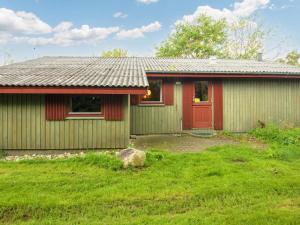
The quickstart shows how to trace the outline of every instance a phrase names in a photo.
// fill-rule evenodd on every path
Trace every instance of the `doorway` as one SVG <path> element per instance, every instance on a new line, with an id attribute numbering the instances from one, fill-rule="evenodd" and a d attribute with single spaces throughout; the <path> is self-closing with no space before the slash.
<path id="1" fill-rule="evenodd" d="M 209 129 L 213 127 L 212 118 L 213 118 L 212 113 L 212 82 L 205 80 L 187 80 L 183 82 L 183 130 L 194 129 Z"/>

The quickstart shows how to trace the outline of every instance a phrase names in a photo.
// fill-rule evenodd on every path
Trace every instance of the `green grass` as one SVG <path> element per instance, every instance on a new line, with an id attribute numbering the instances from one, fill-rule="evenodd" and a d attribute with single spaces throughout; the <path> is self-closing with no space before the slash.
<path id="1" fill-rule="evenodd" d="M 253 149 L 246 145 L 215 147 L 201 153 L 171 153 L 155 150 L 148 151 L 146 167 L 142 169 L 133 169 L 123 170 L 119 161 L 110 156 L 91 154 L 84 158 L 73 158 L 68 160 L 11 162 L 0 162 L 0 224 L 85 224 L 89 225 L 98 224 L 126 224 L 130 225 L 139 224 L 209 224 L 245 225 L 252 224 L 271 225 L 300 224 L 300 147 L 296 145 L 275 145 L 265 151 Z"/>

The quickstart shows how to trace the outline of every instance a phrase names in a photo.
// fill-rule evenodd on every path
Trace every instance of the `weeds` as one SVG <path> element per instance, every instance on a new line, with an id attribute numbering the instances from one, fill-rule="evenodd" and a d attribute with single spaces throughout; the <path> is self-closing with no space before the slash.
<path id="1" fill-rule="evenodd" d="M 300 128 L 281 128 L 278 126 L 274 124 L 269 124 L 264 128 L 260 128 L 256 129 L 250 133 L 252 135 L 259 139 L 273 144 L 275 143 L 281 145 L 300 145 Z"/>

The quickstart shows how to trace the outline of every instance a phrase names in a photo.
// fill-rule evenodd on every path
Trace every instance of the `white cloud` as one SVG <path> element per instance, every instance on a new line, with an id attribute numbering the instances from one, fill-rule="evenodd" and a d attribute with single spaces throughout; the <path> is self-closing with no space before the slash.
<path id="1" fill-rule="evenodd" d="M 234 22 L 238 20 L 240 18 L 247 17 L 251 15 L 256 11 L 260 9 L 264 8 L 269 4 L 270 0 L 244 0 L 240 2 L 235 2 L 233 5 L 233 9 L 224 8 L 222 9 L 217 9 L 207 5 L 205 6 L 199 6 L 193 14 L 183 16 L 182 20 L 177 21 L 177 23 L 180 22 L 196 23 L 199 16 L 203 14 L 210 16 L 215 19 L 221 19 L 225 18 L 228 22 Z"/>
<path id="2" fill-rule="evenodd" d="M 117 12 L 112 16 L 115 18 L 120 18 L 124 19 L 128 17 L 128 15 L 122 12 Z"/>
<path id="3" fill-rule="evenodd" d="M 9 41 L 14 41 L 18 43 L 23 42 L 33 45 L 47 45 L 51 44 L 56 45 L 69 45 L 83 42 L 92 41 L 90 42 L 106 39 L 110 35 L 119 31 L 119 27 L 91 27 L 87 25 L 83 25 L 78 28 L 74 27 L 73 23 L 66 21 L 61 22 L 57 26 L 53 28 L 49 25 L 38 18 L 35 14 L 27 12 L 16 12 L 12 10 L 4 8 L 0 8 L 0 43 L 5 43 Z"/>
<path id="4" fill-rule="evenodd" d="M 149 4 L 158 2 L 160 0 L 136 0 L 139 2 L 145 4 Z"/>
<path id="5" fill-rule="evenodd" d="M 65 22 L 62 22 L 56 26 L 53 30 L 55 32 L 63 32 L 68 30 L 72 28 L 73 27 L 73 23 L 67 21 L 63 21 Z"/>
<path id="6" fill-rule="evenodd" d="M 257 10 L 266 7 L 268 3 L 269 5 L 270 0 L 244 0 L 241 2 L 235 2 L 234 4 L 234 8 L 233 13 L 237 16 L 241 17 L 245 17 L 249 16 L 255 12 Z"/>
<path id="7" fill-rule="evenodd" d="M 32 45 L 38 46 L 47 45 L 59 45 L 66 46 L 78 43 L 86 42 L 90 42 L 97 41 L 105 39 L 110 35 L 119 31 L 119 27 L 113 27 L 101 28 L 97 27 L 91 28 L 87 25 L 83 25 L 79 28 L 75 28 L 71 29 L 71 23 L 62 23 L 56 27 L 57 29 L 52 37 L 25 37 L 15 38 L 15 41 L 22 42 L 26 42 Z"/>
<path id="8" fill-rule="evenodd" d="M 35 34 L 40 34 L 49 33 L 53 30 L 52 29 L 49 25 L 41 20 L 35 15 L 32 13 L 30 13 L 22 11 L 16 12 L 12 10 L 4 8 L 0 8 L 0 29 L 2 32 L 13 33 Z"/>
<path id="9" fill-rule="evenodd" d="M 109 27 L 91 27 L 88 25 L 83 25 L 79 27 L 75 27 L 74 24 L 68 21 L 63 21 L 53 28 L 34 14 L 29 12 L 18 12 L 4 8 L 0 8 L 0 43 L 12 42 L 25 43 L 32 45 L 59 45 L 64 46 L 87 42 L 91 43 L 108 38 L 112 34 L 117 33 L 117 38 L 121 39 L 130 38 L 137 38 L 144 37 L 145 33 L 155 32 L 161 28 L 161 24 L 157 21 L 148 25 L 138 28 L 120 31 L 119 26 Z M 114 16 L 118 18 L 125 18 L 127 15 L 121 12 L 117 12 Z M 157 0 L 150 0 L 155 1 Z"/>
<path id="10" fill-rule="evenodd" d="M 94 41 L 106 39 L 110 34 L 115 33 L 119 31 L 119 27 L 105 27 L 107 28 L 95 27 L 91 28 L 87 25 L 83 25 L 79 28 L 75 28 L 71 29 L 61 32 L 57 33 L 54 35 L 54 39 L 59 41 L 63 43 L 67 42 L 67 43 L 75 41 Z"/>
<path id="11" fill-rule="evenodd" d="M 126 30 L 122 30 L 117 33 L 116 37 L 119 39 L 133 39 L 140 38 L 144 37 L 144 34 L 147 33 L 154 32 L 160 30 L 162 26 L 158 21 L 157 21 L 148 25 L 140 27 L 141 28 L 137 28 Z"/>

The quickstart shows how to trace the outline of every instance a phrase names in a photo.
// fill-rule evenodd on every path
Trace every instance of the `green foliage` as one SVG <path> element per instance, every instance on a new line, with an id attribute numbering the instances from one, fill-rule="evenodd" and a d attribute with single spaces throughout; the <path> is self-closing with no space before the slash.
<path id="1" fill-rule="evenodd" d="M 264 128 L 255 129 L 251 134 L 257 138 L 266 142 L 269 143 L 269 147 L 266 152 L 267 157 L 269 158 L 281 160 L 292 161 L 296 159 L 300 159 L 300 128 L 287 129 L 281 128 L 275 124 L 269 124 Z"/>
<path id="2" fill-rule="evenodd" d="M 281 128 L 278 126 L 274 124 L 269 124 L 264 128 L 260 128 L 256 129 L 250 133 L 253 135 L 258 139 L 266 141 L 270 143 L 274 143 L 282 145 L 300 145 L 300 128 L 286 129 Z"/>
<path id="3" fill-rule="evenodd" d="M 155 151 L 152 150 L 152 151 L 146 153 L 146 157 L 145 166 L 148 167 L 157 162 L 158 161 L 164 160 L 163 159 L 165 156 L 166 158 L 166 153 L 161 152 L 157 151 L 153 150 Z"/>
<path id="4" fill-rule="evenodd" d="M 127 50 L 119 49 L 112 49 L 114 50 L 110 50 L 108 51 L 102 52 L 101 57 L 107 58 L 112 57 L 128 57 L 128 52 Z"/>
<path id="5" fill-rule="evenodd" d="M 185 23 L 181 23 L 177 25 L 175 30 L 157 49 L 156 55 L 159 57 L 184 57 L 207 58 L 214 56 L 221 58 L 234 59 L 257 59 L 257 56 L 263 45 L 263 41 L 267 34 L 260 26 L 256 26 L 250 19 L 242 19 L 234 23 L 228 23 L 224 20 L 215 20 L 205 15 L 201 15 L 198 19 L 198 23 L 194 24 Z"/>
<path id="6" fill-rule="evenodd" d="M 157 49 L 156 55 L 159 57 L 185 57 L 208 58 L 211 56 L 216 56 L 221 55 L 222 49 L 222 45 L 224 44 L 226 37 L 226 28 L 227 26 L 225 20 L 220 20 L 216 21 L 209 17 L 204 15 L 203 15 L 198 18 L 198 24 L 178 23 L 174 32 L 169 36 L 167 40 L 160 45 Z"/>
<path id="7" fill-rule="evenodd" d="M 296 51 L 292 51 L 288 53 L 285 59 L 279 59 L 278 61 L 282 63 L 284 63 L 295 66 L 300 66 L 300 53 L 299 53 Z"/>
<path id="8" fill-rule="evenodd" d="M 150 150 L 147 154 L 147 167 L 141 170 L 114 170 L 115 161 L 112 156 L 90 153 L 87 157 L 64 160 L 45 161 L 44 163 L 24 163 L 0 162 L 0 224 L 40 225 L 53 224 L 110 224 L 114 225 L 118 224 L 149 224 L 154 225 L 165 224 L 240 225 L 248 224 L 255 225 L 269 225 L 298 224 L 299 218 L 300 156 L 292 158 L 292 145 L 286 146 L 284 150 L 290 154 L 288 161 L 284 161 L 277 157 L 271 157 L 269 151 L 255 150 L 246 145 L 217 146 L 201 153 L 172 153 Z M 274 147 L 273 151 L 280 151 Z M 111 163 L 104 163 L 105 159 Z"/>

